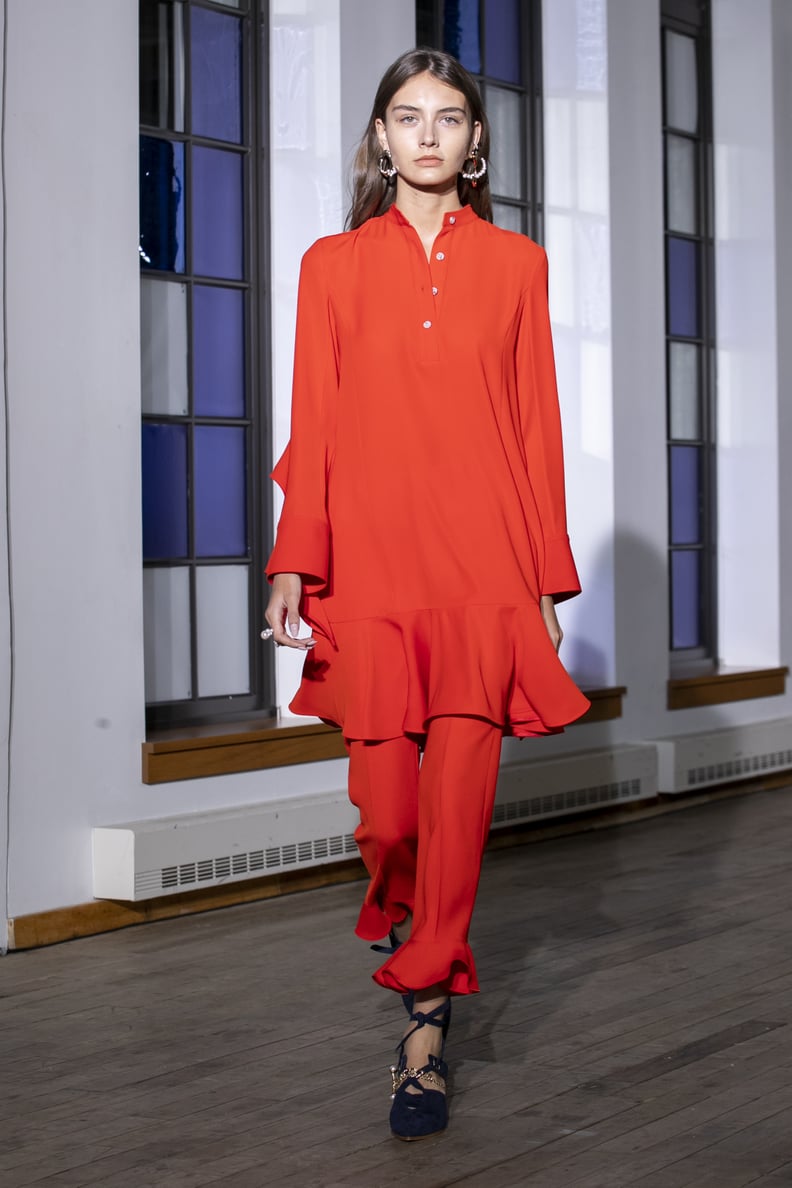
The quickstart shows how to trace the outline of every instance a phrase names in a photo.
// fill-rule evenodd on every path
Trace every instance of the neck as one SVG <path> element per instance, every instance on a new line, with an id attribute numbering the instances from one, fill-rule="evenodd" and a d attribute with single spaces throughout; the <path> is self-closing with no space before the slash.
<path id="1" fill-rule="evenodd" d="M 453 187 L 441 192 L 421 189 L 411 186 L 399 177 L 397 183 L 395 201 L 399 209 L 416 229 L 422 237 L 435 235 L 441 228 L 445 214 L 460 209 L 460 204 L 455 182 Z"/>

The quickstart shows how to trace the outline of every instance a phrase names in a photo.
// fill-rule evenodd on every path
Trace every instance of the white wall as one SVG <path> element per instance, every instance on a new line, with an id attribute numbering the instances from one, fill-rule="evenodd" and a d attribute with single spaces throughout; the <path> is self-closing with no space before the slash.
<path id="1" fill-rule="evenodd" d="M 609 265 L 611 230 L 609 160 L 609 66 L 606 0 L 591 0 L 583 7 L 575 0 L 554 0 L 543 7 L 545 245 L 548 251 L 550 304 L 564 433 L 569 530 L 585 596 L 563 606 L 559 612 L 565 632 L 563 654 L 568 668 L 581 683 L 601 686 L 617 683 L 614 620 L 614 556 L 613 549 L 614 483 L 611 298 Z"/>
<path id="2" fill-rule="evenodd" d="M 6 486 L 6 421 L 5 384 L 3 375 L 3 413 L 0 417 L 0 921 L 7 919 L 8 881 L 8 846 L 9 774 L 8 770 L 9 722 L 12 670 L 12 650 L 9 587 L 6 579 L 8 547 Z M 0 286 L 0 328 L 4 361 L 6 357 L 5 328 L 5 293 Z M 4 145 L 0 142 L 0 184 L 5 185 L 5 164 Z M 3 83 L 3 45 L 4 29 L 0 23 L 0 88 Z M 5 212 L 0 206 L 0 240 L 3 244 Z M 0 926 L 0 952 L 4 952 L 6 947 L 5 930 Z M 0 127 L 4 127 L 5 111 L 0 111 Z M 3 258 L 2 265 L 4 276 L 5 262 Z"/>
<path id="3" fill-rule="evenodd" d="M 788 464 L 792 443 L 792 335 L 788 330 L 792 323 L 792 139 L 788 130 L 792 105 L 792 72 L 788 69 L 792 55 L 792 7 L 787 0 L 774 0 L 772 7 L 772 49 L 775 210 L 775 274 L 777 303 L 776 326 L 779 330 L 776 353 L 778 390 L 778 433 L 777 454 L 779 465 L 779 581 L 778 590 L 780 614 L 779 651 L 782 662 L 789 663 L 792 652 L 792 492 L 792 467 Z M 762 591 L 756 590 L 753 596 L 761 600 Z"/>
<path id="4" fill-rule="evenodd" d="M 735 665 L 780 664 L 779 547 L 779 497 L 776 248 L 774 160 L 772 0 L 717 0 L 713 5 L 713 79 L 715 166 L 717 380 L 718 390 L 719 632 L 723 662 Z"/>

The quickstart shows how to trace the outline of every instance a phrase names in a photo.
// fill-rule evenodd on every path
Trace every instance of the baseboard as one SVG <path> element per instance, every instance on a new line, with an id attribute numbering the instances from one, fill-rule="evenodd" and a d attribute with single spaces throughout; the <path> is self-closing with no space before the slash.
<path id="1" fill-rule="evenodd" d="M 365 879 L 365 869 L 358 857 L 335 863 L 253 879 L 223 887 L 213 887 L 136 903 L 99 900 L 8 919 L 8 950 L 15 951 L 36 948 L 136 925 L 254 902 L 282 895 Z M 653 798 L 615 807 L 583 812 L 552 822 L 527 823 L 499 829 L 491 834 L 488 849 L 493 850 L 534 843 L 562 836 L 636 822 L 703 804 L 762 791 L 792 787 L 789 771 L 760 779 L 747 780 L 688 794 L 661 794 Z"/>

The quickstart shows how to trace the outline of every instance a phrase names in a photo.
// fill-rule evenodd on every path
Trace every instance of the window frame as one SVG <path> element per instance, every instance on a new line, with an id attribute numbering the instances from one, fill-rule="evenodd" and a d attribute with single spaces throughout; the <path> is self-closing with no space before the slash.
<path id="1" fill-rule="evenodd" d="M 141 268 L 141 280 L 183 284 L 187 290 L 187 376 L 189 404 L 186 416 L 141 411 L 141 423 L 184 424 L 188 434 L 188 556 L 144 560 L 143 568 L 187 568 L 189 572 L 191 698 L 146 703 L 147 731 L 216 723 L 243 716 L 269 718 L 276 714 L 274 661 L 271 650 L 264 648 L 258 636 L 268 593 L 264 566 L 271 542 L 273 497 L 268 477 L 272 448 L 272 411 L 270 287 L 270 201 L 267 177 L 269 142 L 267 103 L 269 76 L 269 5 L 267 0 L 241 0 L 233 6 L 210 0 L 182 0 L 184 59 L 184 114 L 182 131 L 142 123 L 142 109 L 139 135 L 184 144 L 184 218 L 185 264 L 183 272 Z M 244 556 L 196 557 L 194 536 L 193 429 L 203 424 L 240 427 L 245 429 L 245 502 L 248 547 Z M 250 692 L 227 695 L 198 696 L 196 574 L 199 567 L 242 565 L 248 570 L 248 611 L 247 628 Z M 192 293 L 194 285 L 239 290 L 244 294 L 244 357 L 245 409 L 241 417 L 196 415 L 194 408 L 194 327 Z M 236 152 L 242 160 L 243 230 L 243 266 L 241 280 L 207 276 L 194 272 L 192 224 L 192 153 L 195 146 Z M 239 144 L 192 132 L 191 89 L 191 17 L 197 9 L 235 17 L 241 21 L 242 83 L 241 108 L 242 126 Z M 175 0 L 155 0 L 172 5 Z"/>
<path id="2" fill-rule="evenodd" d="M 711 13 L 710 0 L 661 0 L 660 33 L 662 108 L 665 315 L 668 578 L 669 605 L 668 634 L 671 673 L 711 670 L 717 665 L 718 647 L 717 566 L 717 405 L 715 289 L 715 231 L 714 208 Z M 670 32 L 689 37 L 695 42 L 699 123 L 695 134 L 670 126 L 666 119 L 667 103 L 666 33 Z M 700 335 L 692 337 L 671 333 L 671 300 L 668 263 L 670 237 L 698 244 L 700 265 L 699 300 Z M 700 543 L 693 545 L 673 544 L 671 532 L 673 502 L 671 452 L 678 445 L 692 445 L 700 451 Z M 672 437 L 671 398 L 671 345 L 678 342 L 694 344 L 700 349 L 700 382 L 699 437 L 679 439 Z M 669 134 L 695 144 L 695 168 L 697 231 L 693 234 L 669 228 L 667 146 Z M 699 642 L 698 646 L 674 648 L 673 588 L 672 555 L 695 550 L 700 555 Z"/>

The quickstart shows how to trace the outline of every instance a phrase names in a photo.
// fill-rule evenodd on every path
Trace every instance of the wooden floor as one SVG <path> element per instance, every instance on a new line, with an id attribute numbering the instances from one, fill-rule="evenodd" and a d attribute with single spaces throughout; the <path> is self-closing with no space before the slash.
<path id="1" fill-rule="evenodd" d="M 427 1143 L 402 1144 L 388 1137 L 389 1063 L 403 1020 L 400 1000 L 369 981 L 376 957 L 351 934 L 362 884 L 347 885 L 10 955 L 0 962 L 0 1184 L 178 1188 L 208 1184 L 240 1188 L 407 1188 L 536 1186 L 540 1188 L 729 1188 L 792 1185 L 792 788 L 719 801 L 637 823 L 492 853 L 486 861 L 473 938 L 484 993 L 456 1003 L 448 1053 L 452 1068 L 452 1119 L 448 1133 Z"/>

